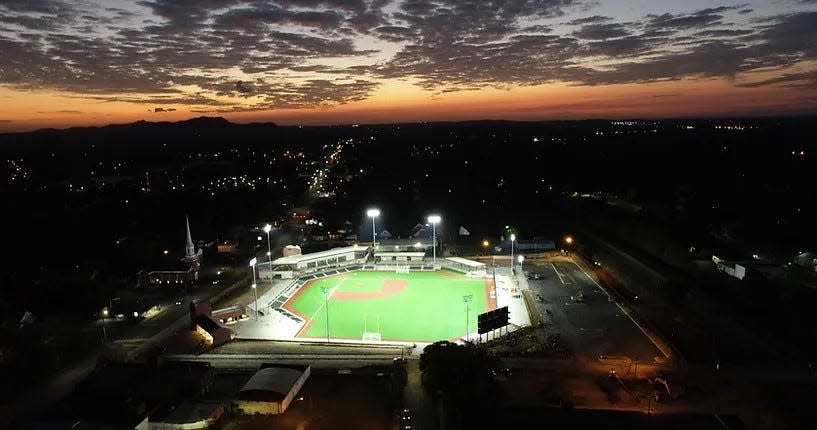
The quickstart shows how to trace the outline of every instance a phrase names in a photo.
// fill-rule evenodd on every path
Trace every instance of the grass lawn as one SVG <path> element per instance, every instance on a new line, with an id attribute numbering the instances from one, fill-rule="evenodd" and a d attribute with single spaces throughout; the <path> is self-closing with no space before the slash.
<path id="1" fill-rule="evenodd" d="M 488 297 L 493 282 L 480 278 L 470 278 L 450 271 L 398 273 L 392 271 L 372 272 L 358 271 L 310 281 L 285 303 L 284 307 L 308 321 L 299 333 L 299 337 L 325 338 L 327 334 L 324 290 L 332 291 L 328 306 L 330 327 L 329 332 L 331 338 L 361 339 L 364 331 L 381 333 L 382 340 L 429 341 L 453 339 L 466 333 L 466 313 L 463 296 L 472 295 L 468 317 L 468 329 L 472 332 L 476 331 L 477 315 L 495 307 L 495 300 Z"/>

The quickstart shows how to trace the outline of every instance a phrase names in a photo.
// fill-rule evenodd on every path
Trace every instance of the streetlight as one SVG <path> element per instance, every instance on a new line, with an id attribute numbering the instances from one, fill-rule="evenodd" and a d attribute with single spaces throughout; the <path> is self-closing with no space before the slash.
<path id="1" fill-rule="evenodd" d="M 269 265 L 269 269 L 271 272 L 272 268 L 271 251 L 270 232 L 272 228 L 271 224 L 267 224 L 263 227 L 263 231 L 267 234 L 268 249 L 267 253 Z"/>
<path id="2" fill-rule="evenodd" d="M 470 294 L 468 295 L 464 295 L 463 298 L 463 302 L 465 303 L 466 313 L 466 342 L 470 342 L 469 321 L 469 315 L 470 307 L 469 303 L 470 303 L 474 295 Z"/>
<path id="3" fill-rule="evenodd" d="M 257 263 L 257 258 L 253 257 L 250 261 L 249 264 L 252 270 L 253 281 L 251 287 L 253 289 L 255 298 L 255 316 L 256 322 L 258 319 L 258 304 L 257 287 L 256 282 L 255 267 Z"/>
<path id="4" fill-rule="evenodd" d="M 523 269 L 522 265 L 525 258 L 523 255 L 518 255 L 517 260 L 519 263 L 520 267 L 520 271 L 523 271 Z"/>
<path id="5" fill-rule="evenodd" d="M 514 242 L 516 238 L 515 234 L 512 233 L 510 236 L 511 244 L 511 252 L 510 257 L 511 255 L 511 260 L 510 265 L 511 263 L 511 267 L 513 270 L 514 264 L 513 258 Z"/>
<path id="6" fill-rule="evenodd" d="M 432 224 L 433 238 L 433 264 L 437 265 L 436 264 L 436 224 L 441 221 L 441 217 L 438 215 L 432 215 L 427 217 L 427 221 Z"/>
<path id="7" fill-rule="evenodd" d="M 107 343 L 107 325 L 109 320 L 109 316 L 113 309 L 112 307 L 113 301 L 117 301 L 121 300 L 121 297 L 117 297 L 113 298 L 109 298 L 109 307 L 102 309 L 103 321 L 103 341 Z"/>
<path id="8" fill-rule="evenodd" d="M 109 312 L 108 308 L 104 308 L 102 311 L 103 319 L 103 324 L 102 322 L 103 330 L 103 343 L 107 343 L 107 330 L 106 332 L 107 323 Z"/>
<path id="9" fill-rule="evenodd" d="M 566 244 L 570 245 L 571 244 L 573 243 L 573 238 L 570 236 L 566 236 L 564 240 Z"/>
<path id="10" fill-rule="evenodd" d="M 373 228 L 372 237 L 373 237 L 372 242 L 372 253 L 374 253 L 376 233 L 375 230 L 375 218 L 379 217 L 380 213 L 379 209 L 373 208 L 372 209 L 368 209 L 366 213 L 368 217 L 372 217 L 372 230 Z"/>

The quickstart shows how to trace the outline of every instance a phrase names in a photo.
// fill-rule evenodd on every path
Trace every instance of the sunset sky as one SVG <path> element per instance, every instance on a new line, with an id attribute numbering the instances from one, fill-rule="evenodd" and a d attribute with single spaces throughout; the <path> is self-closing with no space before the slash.
<path id="1" fill-rule="evenodd" d="M 0 0 L 0 131 L 130 122 L 142 119 L 153 121 L 177 120 L 198 116 L 222 116 L 236 122 L 274 121 L 283 124 L 321 124 L 476 119 L 560 119 L 799 114 L 817 112 L 817 0 L 774 0 L 737 2 L 637 0 L 596 1 L 552 0 L 286 0 L 264 1 L 220 0 Z"/>

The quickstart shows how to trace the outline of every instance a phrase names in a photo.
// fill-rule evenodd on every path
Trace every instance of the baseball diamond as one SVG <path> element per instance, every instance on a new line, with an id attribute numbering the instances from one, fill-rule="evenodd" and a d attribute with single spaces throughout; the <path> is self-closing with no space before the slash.
<path id="1" fill-rule="evenodd" d="M 432 341 L 457 338 L 466 334 L 466 310 L 463 296 L 472 295 L 468 313 L 468 332 L 476 331 L 477 315 L 496 308 L 496 302 L 493 281 L 489 279 L 469 277 L 449 270 L 430 272 L 397 273 L 393 271 L 356 271 L 310 281 L 304 285 L 282 306 L 307 321 L 296 336 L 306 338 L 322 338 L 327 336 L 327 304 L 329 317 L 329 334 L 330 338 L 361 339 L 364 333 L 380 333 L 382 340 L 403 341 Z"/>

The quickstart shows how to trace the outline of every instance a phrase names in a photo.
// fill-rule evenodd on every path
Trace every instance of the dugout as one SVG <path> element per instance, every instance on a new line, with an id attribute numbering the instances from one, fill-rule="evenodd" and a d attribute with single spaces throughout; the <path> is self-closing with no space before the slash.
<path id="1" fill-rule="evenodd" d="M 386 251 L 377 251 L 375 254 L 375 262 L 379 264 L 394 265 L 399 264 L 422 263 L 425 257 L 425 252 Z"/>

